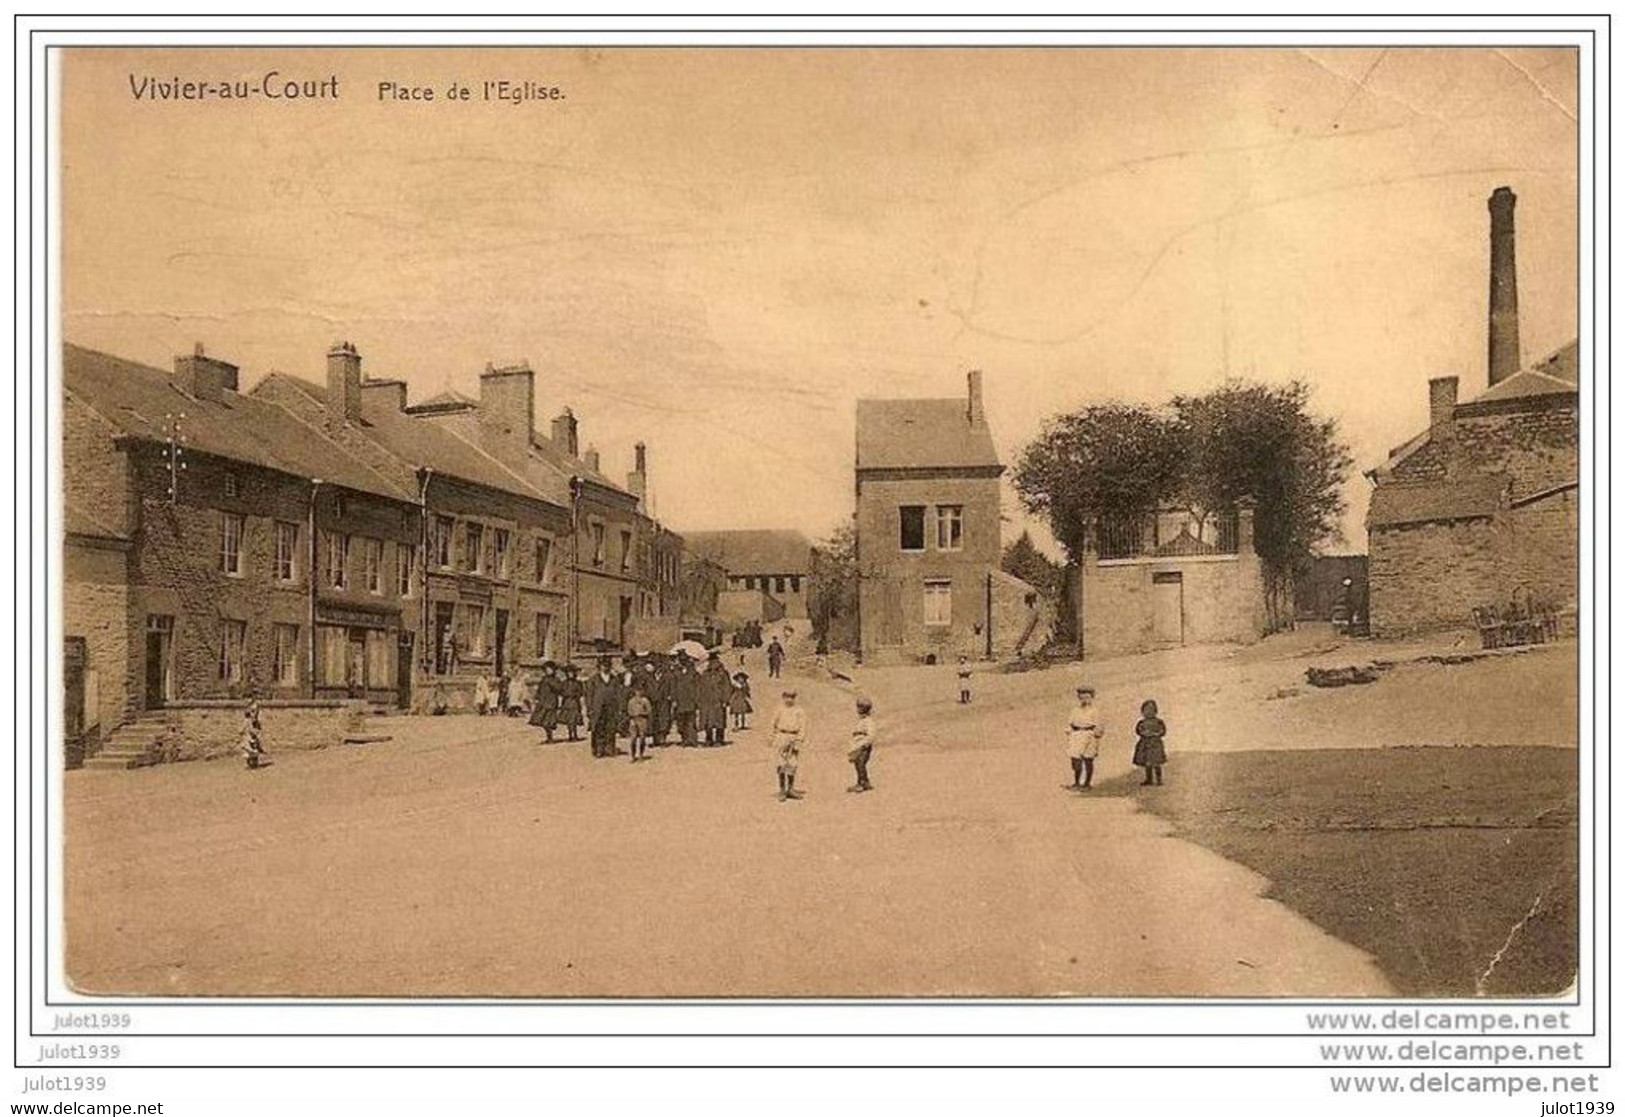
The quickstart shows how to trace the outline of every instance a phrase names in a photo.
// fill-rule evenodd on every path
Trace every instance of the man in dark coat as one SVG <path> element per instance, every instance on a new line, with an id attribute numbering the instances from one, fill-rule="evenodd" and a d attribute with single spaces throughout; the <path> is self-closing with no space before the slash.
<path id="1" fill-rule="evenodd" d="M 620 678 L 612 672 L 609 657 L 599 659 L 598 668 L 585 685 L 586 712 L 589 722 L 592 753 L 594 757 L 614 757 L 617 753 L 616 739 L 624 711 L 625 697 Z"/>
<path id="2" fill-rule="evenodd" d="M 777 637 L 773 637 L 766 652 L 769 669 L 769 675 L 773 678 L 780 678 L 784 654 L 784 650 Z"/>
<path id="3" fill-rule="evenodd" d="M 681 744 L 690 747 L 696 744 L 696 722 L 700 701 L 700 690 L 699 681 L 693 669 L 692 661 L 686 654 L 678 653 L 676 669 L 670 680 L 670 688 L 674 718 L 679 732 Z"/>
<path id="4" fill-rule="evenodd" d="M 717 652 L 712 652 L 703 670 L 699 675 L 699 720 L 706 746 L 724 745 L 728 711 L 728 703 L 732 690 L 731 680 Z"/>
<path id="5" fill-rule="evenodd" d="M 551 660 L 542 664 L 541 675 L 535 685 L 533 697 L 533 707 L 530 717 L 530 724 L 542 728 L 546 735 L 546 743 L 552 743 L 554 732 L 558 724 L 562 696 L 555 665 Z"/>
<path id="6" fill-rule="evenodd" d="M 636 676 L 651 706 L 649 732 L 650 739 L 657 745 L 664 744 L 670 721 L 664 676 L 658 658 L 651 653 L 641 664 Z"/>

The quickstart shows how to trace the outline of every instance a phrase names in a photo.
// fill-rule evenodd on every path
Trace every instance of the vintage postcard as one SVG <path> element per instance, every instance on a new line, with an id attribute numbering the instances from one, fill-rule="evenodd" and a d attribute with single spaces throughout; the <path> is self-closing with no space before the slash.
<path id="1" fill-rule="evenodd" d="M 63 975 L 77 994 L 126 997 L 1275 999 L 1559 997 L 1580 979 L 1579 637 L 1592 606 L 1579 576 L 1583 389 L 1596 373 L 1580 328 L 1580 52 L 1568 46 L 69 47 L 60 54 L 60 382 L 61 556 Z"/>

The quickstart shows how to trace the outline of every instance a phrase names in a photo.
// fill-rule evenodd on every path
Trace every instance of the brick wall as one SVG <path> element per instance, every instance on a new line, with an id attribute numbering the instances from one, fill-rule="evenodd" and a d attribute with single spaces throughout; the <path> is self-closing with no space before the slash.
<path id="1" fill-rule="evenodd" d="M 1372 634 L 1387 637 L 1473 625 L 1471 608 L 1503 601 L 1506 588 L 1505 537 L 1510 526 L 1503 520 L 1483 518 L 1473 520 L 1406 525 L 1371 530 L 1369 542 Z"/>
<path id="2" fill-rule="evenodd" d="M 997 478 L 944 475 L 922 478 L 859 477 L 856 524 L 859 548 L 861 645 L 865 658 L 944 659 L 964 654 L 977 658 L 985 656 L 989 573 L 998 570 L 1001 545 L 1000 492 Z M 939 550 L 936 545 L 935 510 L 940 504 L 963 507 L 962 547 L 956 551 Z M 925 550 L 905 553 L 900 546 L 900 506 L 925 505 Z M 950 584 L 951 614 L 948 625 L 925 624 L 925 584 L 941 580 Z"/>
<path id="3" fill-rule="evenodd" d="M 115 446 L 114 441 L 121 432 L 72 393 L 63 392 L 63 460 L 62 481 L 65 503 L 92 517 L 106 528 L 127 534 L 133 529 L 135 521 L 129 464 L 126 453 Z"/>
<path id="4" fill-rule="evenodd" d="M 1457 410 L 1455 448 L 1434 438 L 1394 469 L 1393 480 L 1402 484 L 1445 477 L 1453 452 L 1458 470 L 1470 473 L 1506 473 L 1511 479 L 1513 501 L 1577 479 L 1578 462 L 1578 414 L 1571 398 L 1556 396 L 1525 402 L 1521 409 L 1474 410 L 1491 406 L 1467 404 Z"/>

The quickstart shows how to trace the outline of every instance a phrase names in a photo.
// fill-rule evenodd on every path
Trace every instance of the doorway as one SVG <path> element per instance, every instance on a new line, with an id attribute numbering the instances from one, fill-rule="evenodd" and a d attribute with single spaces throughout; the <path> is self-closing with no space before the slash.
<path id="1" fill-rule="evenodd" d="M 494 666 L 496 678 L 501 679 L 505 674 L 507 663 L 506 657 L 507 637 L 509 614 L 507 610 L 497 609 L 495 615 L 495 633 Z"/>
<path id="2" fill-rule="evenodd" d="M 346 678 L 350 698 L 362 698 L 366 697 L 367 683 L 366 630 L 352 627 L 348 630 L 347 645 L 347 669 Z"/>
<path id="3" fill-rule="evenodd" d="M 174 699 L 174 683 L 172 662 L 174 617 L 166 615 L 149 615 L 147 619 L 145 661 L 144 708 L 150 710 L 163 709 L 168 701 Z"/>
<path id="4" fill-rule="evenodd" d="M 1153 638 L 1160 646 L 1180 646 L 1184 644 L 1182 572 L 1154 572 L 1152 579 Z"/>
<path id="5" fill-rule="evenodd" d="M 403 630 L 399 633 L 397 653 L 396 705 L 403 711 L 411 708 L 412 683 L 414 662 L 413 658 L 414 636 L 412 632 Z"/>

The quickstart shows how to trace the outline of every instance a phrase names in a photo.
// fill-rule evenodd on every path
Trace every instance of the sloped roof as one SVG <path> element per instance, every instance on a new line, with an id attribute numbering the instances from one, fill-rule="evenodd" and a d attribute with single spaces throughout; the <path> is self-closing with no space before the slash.
<path id="1" fill-rule="evenodd" d="M 415 467 L 427 467 L 436 473 L 522 496 L 558 504 L 557 500 L 480 447 L 433 423 L 421 421 L 399 411 L 386 400 L 371 398 L 365 391 L 362 396 L 361 423 L 356 428 L 403 463 Z M 322 387 L 301 378 L 274 372 L 265 379 L 299 390 L 319 407 L 326 408 L 326 393 Z"/>
<path id="2" fill-rule="evenodd" d="M 454 391 L 447 391 L 406 408 L 406 415 L 429 419 L 455 427 L 463 438 L 483 443 L 472 424 L 478 419 L 478 401 Z M 566 481 L 572 476 L 585 478 L 601 486 L 631 495 L 624 485 L 613 480 L 601 471 L 592 469 L 584 460 L 569 454 L 544 435 L 533 431 L 531 441 L 532 456 L 548 468 L 562 474 Z"/>
<path id="3" fill-rule="evenodd" d="M 454 390 L 447 390 L 410 406 L 405 410 L 410 414 L 426 414 L 469 409 L 477 405 L 477 401 Z"/>
<path id="4" fill-rule="evenodd" d="M 793 530 L 734 530 L 686 532 L 684 536 L 690 554 L 717 563 L 731 575 L 806 574 L 810 571 L 812 543 L 802 532 Z"/>
<path id="5" fill-rule="evenodd" d="M 180 425 L 189 449 L 306 478 L 320 478 L 342 487 L 415 502 L 415 488 L 372 467 L 276 403 L 250 395 L 226 390 L 219 402 L 198 399 L 170 373 L 139 363 L 70 344 L 64 346 L 63 387 L 129 436 L 152 442 L 167 442 L 166 414 L 186 414 Z"/>
<path id="6" fill-rule="evenodd" d="M 1578 392 L 1578 340 L 1571 342 L 1535 365 L 1522 370 L 1493 386 L 1465 405 L 1561 394 L 1574 394 Z"/>
<path id="7" fill-rule="evenodd" d="M 987 422 L 973 426 L 968 419 L 965 398 L 945 399 L 859 399 L 856 413 L 857 469 L 940 468 L 972 468 L 1001 466 Z"/>
<path id="8" fill-rule="evenodd" d="M 1426 522 L 1445 522 L 1492 517 L 1502 506 L 1509 486 L 1506 476 L 1478 475 L 1413 484 L 1383 484 L 1373 490 L 1367 518 L 1368 529 Z"/>
<path id="9" fill-rule="evenodd" d="M 1153 549 L 1153 555 L 1161 557 L 1179 557 L 1220 554 L 1220 550 L 1217 546 L 1193 535 L 1186 526 L 1181 526 L 1179 533 L 1171 539 L 1165 541 Z"/>
<path id="10" fill-rule="evenodd" d="M 536 449 L 533 442 L 529 455 L 520 450 L 516 440 L 510 441 L 493 437 L 482 429 L 476 410 L 455 411 L 433 415 L 434 422 L 421 425 L 438 427 L 465 442 L 475 445 L 500 461 L 507 467 L 521 473 L 532 486 L 548 495 L 553 502 L 566 506 L 571 502 L 569 483 L 571 471 Z"/>

